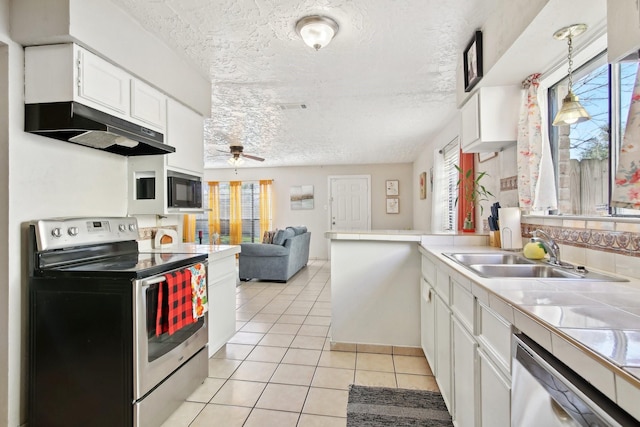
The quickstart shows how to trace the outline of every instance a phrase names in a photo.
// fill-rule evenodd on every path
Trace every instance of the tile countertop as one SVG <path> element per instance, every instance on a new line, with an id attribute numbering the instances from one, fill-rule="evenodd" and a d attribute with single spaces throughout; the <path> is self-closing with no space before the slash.
<path id="1" fill-rule="evenodd" d="M 178 253 L 201 254 L 208 254 L 208 260 L 211 261 L 234 255 L 240 252 L 241 248 L 239 245 L 211 245 L 187 243 L 176 243 L 174 244 L 166 245 L 159 248 L 148 249 L 143 252 L 162 253 Z"/>
<path id="2" fill-rule="evenodd" d="M 578 280 L 491 278 L 483 278 L 441 254 L 453 252 L 478 252 L 501 251 L 495 248 L 474 246 L 423 246 L 419 249 L 436 257 L 454 270 L 454 278 L 458 277 L 461 284 L 471 286 L 469 290 L 482 302 L 503 316 L 517 328 L 529 335 L 542 346 L 572 367 L 580 366 L 579 373 L 608 396 L 630 411 L 624 400 L 640 394 L 640 280 L 631 278 L 626 282 L 594 282 Z"/>
<path id="3" fill-rule="evenodd" d="M 378 241 L 392 241 L 421 242 L 424 247 L 427 240 L 434 237 L 441 241 L 452 241 L 455 237 L 457 244 L 462 244 L 465 240 L 470 242 L 474 239 L 480 238 L 483 239 L 484 244 L 488 244 L 488 234 L 464 233 L 462 234 L 453 232 L 431 233 L 419 230 L 364 230 L 342 231 L 325 231 L 324 237 L 333 240 L 355 240 Z"/>

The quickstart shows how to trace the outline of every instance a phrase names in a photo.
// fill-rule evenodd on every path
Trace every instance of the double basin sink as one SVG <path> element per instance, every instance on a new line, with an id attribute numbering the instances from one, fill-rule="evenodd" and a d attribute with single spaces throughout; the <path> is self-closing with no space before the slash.
<path id="1" fill-rule="evenodd" d="M 479 276 L 487 278 L 539 278 L 561 280 L 613 281 L 619 282 L 628 281 L 626 279 L 590 271 L 582 267 L 576 267 L 563 261 L 562 266 L 549 264 L 543 261 L 530 260 L 520 255 L 511 253 L 487 252 L 489 253 L 444 253 L 445 256 L 472 271 Z"/>

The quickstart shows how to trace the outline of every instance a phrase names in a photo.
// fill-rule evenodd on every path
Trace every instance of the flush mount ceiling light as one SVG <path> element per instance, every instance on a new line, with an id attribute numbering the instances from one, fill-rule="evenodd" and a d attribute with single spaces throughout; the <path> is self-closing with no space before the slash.
<path id="1" fill-rule="evenodd" d="M 331 18 L 324 16 L 315 15 L 301 18 L 296 25 L 296 31 L 307 45 L 317 50 L 318 50 L 328 45 L 337 33 L 339 28 L 338 24 Z"/>
<path id="2" fill-rule="evenodd" d="M 588 113 L 580 103 L 578 97 L 572 91 L 572 54 L 573 52 L 572 39 L 587 30 L 587 24 L 575 24 L 560 29 L 554 33 L 553 37 L 558 40 L 567 40 L 568 46 L 568 92 L 563 100 L 561 109 L 557 114 L 552 124 L 556 126 L 570 125 L 576 123 L 586 121 L 592 119 Z"/>

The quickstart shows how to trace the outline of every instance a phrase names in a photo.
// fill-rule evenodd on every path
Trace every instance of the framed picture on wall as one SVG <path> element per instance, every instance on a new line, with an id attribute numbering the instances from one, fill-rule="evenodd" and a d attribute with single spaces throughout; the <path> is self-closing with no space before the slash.
<path id="1" fill-rule="evenodd" d="M 426 199 L 426 198 L 427 193 L 426 172 L 422 172 L 419 177 L 420 198 L 421 199 Z"/>
<path id="2" fill-rule="evenodd" d="M 483 77 L 482 46 L 482 32 L 477 30 L 464 51 L 463 57 L 464 65 L 464 82 L 465 92 L 469 92 Z"/>
<path id="3" fill-rule="evenodd" d="M 398 214 L 399 212 L 399 199 L 397 198 L 387 198 L 386 201 L 386 213 L 389 214 Z"/>
<path id="4" fill-rule="evenodd" d="M 387 180 L 386 183 L 386 195 L 389 196 L 398 196 L 399 194 L 399 181 L 397 180 Z"/>

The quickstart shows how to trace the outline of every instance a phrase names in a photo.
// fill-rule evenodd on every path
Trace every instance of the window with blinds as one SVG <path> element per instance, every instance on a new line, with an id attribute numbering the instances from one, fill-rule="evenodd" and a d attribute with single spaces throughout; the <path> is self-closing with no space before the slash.
<path id="1" fill-rule="evenodd" d="M 242 234 L 242 242 L 262 242 L 262 237 L 260 234 L 260 187 L 259 182 L 255 181 L 242 182 L 241 189 Z M 219 182 L 220 233 L 220 244 L 229 244 L 230 226 L 230 187 L 229 182 Z M 197 215 L 196 224 L 196 242 L 198 242 L 199 231 L 202 231 L 202 243 L 205 244 L 209 243 L 208 228 L 208 215 L 205 213 Z M 203 186 L 203 200 L 207 206 L 203 207 L 208 210 L 208 186 Z"/>
<path id="2" fill-rule="evenodd" d="M 456 202 L 458 195 L 458 188 L 457 184 L 459 176 L 457 169 L 455 167 L 459 162 L 459 150 L 458 137 L 447 144 L 442 150 L 443 160 L 443 184 L 440 189 L 441 193 L 440 200 L 443 201 L 441 214 L 443 231 L 455 231 L 457 227 Z"/>

